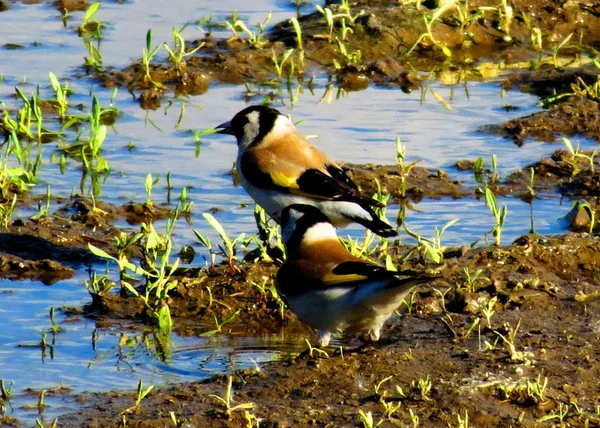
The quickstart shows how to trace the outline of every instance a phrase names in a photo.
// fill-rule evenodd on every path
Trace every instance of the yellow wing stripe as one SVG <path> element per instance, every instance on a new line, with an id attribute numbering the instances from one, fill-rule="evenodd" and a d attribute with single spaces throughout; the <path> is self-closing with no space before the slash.
<path id="1" fill-rule="evenodd" d="M 355 274 L 351 274 L 339 275 L 331 273 L 326 275 L 321 279 L 324 285 L 329 286 L 333 286 L 345 283 L 350 283 L 365 280 L 369 278 L 369 277 L 363 275 Z"/>
<path id="2" fill-rule="evenodd" d="M 299 187 L 297 183 L 296 178 L 287 176 L 283 173 L 274 172 L 270 173 L 271 179 L 275 185 L 286 188 L 293 189 L 298 189 Z"/>
<path id="3" fill-rule="evenodd" d="M 326 196 L 310 193 L 305 191 L 300 188 L 297 182 L 297 178 L 290 177 L 280 172 L 271 172 L 270 175 L 272 182 L 277 186 L 287 189 L 291 193 L 295 195 L 307 197 L 317 199 L 327 200 L 331 200 L 332 198 Z"/>

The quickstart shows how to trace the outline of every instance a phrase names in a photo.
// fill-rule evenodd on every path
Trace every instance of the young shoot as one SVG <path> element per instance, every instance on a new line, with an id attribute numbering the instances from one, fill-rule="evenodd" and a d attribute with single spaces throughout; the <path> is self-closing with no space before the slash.
<path id="1" fill-rule="evenodd" d="M 145 179 L 145 188 L 147 195 L 147 199 L 145 203 L 145 205 L 149 207 L 153 206 L 152 196 L 152 192 L 154 185 L 158 183 L 160 179 L 160 177 L 153 178 L 151 173 L 148 173 Z"/>
<path id="2" fill-rule="evenodd" d="M 589 155 L 581 151 L 580 150 L 579 143 L 574 149 L 572 144 L 569 139 L 563 137 L 562 140 L 568 151 L 571 156 L 577 159 L 583 159 L 588 162 L 589 170 L 593 175 L 595 171 L 594 166 L 594 158 L 597 152 L 598 148 L 595 148 L 593 152 Z M 573 175 L 577 175 L 579 170 L 575 164 L 574 168 L 575 170 Z"/>
<path id="3" fill-rule="evenodd" d="M 485 192 L 486 203 L 493 215 L 496 223 L 490 231 L 490 232 L 495 239 L 495 245 L 500 246 L 501 244 L 501 238 L 502 230 L 504 226 L 506 217 L 508 212 L 508 207 L 505 205 L 501 207 L 498 206 L 497 200 L 495 195 L 490 188 L 486 187 Z"/>
<path id="4" fill-rule="evenodd" d="M 530 167 L 529 170 L 530 174 L 529 178 L 529 182 L 526 195 L 532 201 L 535 196 L 534 182 L 535 176 L 535 171 L 533 167 Z"/>
<path id="5" fill-rule="evenodd" d="M 294 29 L 296 37 L 296 48 L 298 64 L 298 71 L 301 75 L 304 71 L 304 53 L 303 44 L 302 31 L 301 27 L 297 18 L 291 18 L 290 21 Z"/>
<path id="6" fill-rule="evenodd" d="M 59 116 L 59 120 L 63 121 L 66 117 L 69 104 L 68 98 L 73 92 L 69 87 L 67 82 L 64 86 L 60 84 L 57 77 L 53 72 L 49 72 L 49 78 L 52 88 L 55 93 L 56 106 Z"/>
<path id="7" fill-rule="evenodd" d="M 215 217 L 208 213 L 203 213 L 203 216 L 209 224 L 219 235 L 224 246 L 219 245 L 219 247 L 227 259 L 229 267 L 232 273 L 239 273 L 239 269 L 235 264 L 238 243 L 243 246 L 247 246 L 248 242 L 244 240 L 245 236 L 245 233 L 239 234 L 236 238 L 232 239 L 228 236 L 225 230 Z"/>
<path id="8" fill-rule="evenodd" d="M 307 343 L 308 349 L 308 354 L 311 358 L 315 358 L 315 353 L 320 358 L 329 358 L 329 354 L 324 350 L 317 347 L 313 347 L 308 339 L 305 338 L 305 342 Z"/>
<path id="9" fill-rule="evenodd" d="M 295 49 L 291 48 L 284 52 L 280 59 L 277 55 L 274 49 L 272 49 L 272 56 L 271 58 L 274 65 L 277 76 L 280 78 L 282 77 L 283 73 L 284 66 L 294 51 Z"/>
<path id="10" fill-rule="evenodd" d="M 412 231 L 404 223 L 404 227 L 407 233 L 418 241 L 419 245 L 424 249 L 426 253 L 434 264 L 442 264 L 444 257 L 444 252 L 446 248 L 441 242 L 443 233 L 451 226 L 455 224 L 460 219 L 454 219 L 446 223 L 440 230 L 437 226 L 434 229 L 434 237 L 430 239 L 424 237 Z"/>
<path id="11" fill-rule="evenodd" d="M 152 48 L 152 29 L 148 29 L 146 36 L 146 46 L 143 48 L 141 61 L 145 71 L 144 80 L 158 87 L 162 87 L 165 86 L 161 84 L 152 80 L 150 67 L 153 57 L 157 54 L 161 47 L 161 45 L 156 46 Z"/>
<path id="12" fill-rule="evenodd" d="M 423 19 L 425 27 L 425 31 L 415 40 L 404 53 L 403 55 L 406 56 L 410 55 L 416 47 L 420 44 L 423 39 L 428 38 L 434 46 L 441 50 L 445 57 L 452 57 L 452 52 L 447 46 L 436 40 L 433 34 L 433 25 L 436 21 L 440 20 L 441 16 L 445 11 L 454 6 L 455 2 L 449 1 L 440 6 L 433 15 L 423 14 Z"/>
<path id="13" fill-rule="evenodd" d="M 264 47 L 268 42 L 265 36 L 265 29 L 273 14 L 269 13 L 263 22 L 257 23 L 258 32 L 256 33 L 250 30 L 244 22 L 244 21 L 238 18 L 237 10 L 234 9 L 231 22 L 226 20 L 225 19 L 224 24 L 232 33 L 231 39 L 235 40 L 240 38 L 239 33 L 240 31 L 244 33 L 248 36 L 247 41 L 253 48 L 260 49 Z"/>
<path id="14" fill-rule="evenodd" d="M 233 380 L 232 376 L 228 376 L 227 384 L 224 398 L 216 394 L 209 394 L 209 398 L 210 396 L 224 406 L 228 419 L 231 419 L 233 412 L 249 410 L 254 408 L 254 404 L 250 402 L 248 403 L 242 403 L 237 405 L 233 405 L 233 393 L 232 386 Z"/>
<path id="15" fill-rule="evenodd" d="M 185 73 L 186 65 L 185 58 L 194 54 L 204 46 L 204 42 L 202 42 L 197 46 L 190 50 L 186 50 L 185 41 L 180 32 L 186 27 L 181 28 L 173 27 L 172 33 L 174 45 L 172 49 L 166 42 L 163 45 L 168 54 L 168 59 L 175 67 L 178 73 L 181 74 Z"/>
<path id="16" fill-rule="evenodd" d="M 101 2 L 97 2 L 90 5 L 85 12 L 83 21 L 78 30 L 80 36 L 84 37 L 87 35 L 98 40 L 101 39 L 101 33 L 102 23 L 95 18 L 95 16 L 101 6 Z"/>

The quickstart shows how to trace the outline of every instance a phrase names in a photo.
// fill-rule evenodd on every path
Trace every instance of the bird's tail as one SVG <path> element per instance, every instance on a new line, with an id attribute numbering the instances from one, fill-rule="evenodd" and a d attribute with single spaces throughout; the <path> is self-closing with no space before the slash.
<path id="1" fill-rule="evenodd" d="M 363 304 L 370 306 L 379 311 L 386 313 L 395 310 L 412 290 L 419 285 L 435 280 L 438 277 L 426 275 L 418 275 L 414 276 L 400 277 L 394 281 L 387 281 L 379 286 L 374 287 L 378 289 L 372 289 L 370 294 L 364 299 Z"/>
<path id="2" fill-rule="evenodd" d="M 374 211 L 370 206 L 362 206 L 363 209 L 369 213 L 371 219 L 363 217 L 358 217 L 352 218 L 352 220 L 364 226 L 372 231 L 376 234 L 383 237 L 393 237 L 398 235 L 398 234 L 391 225 L 384 221 L 380 219 Z"/>

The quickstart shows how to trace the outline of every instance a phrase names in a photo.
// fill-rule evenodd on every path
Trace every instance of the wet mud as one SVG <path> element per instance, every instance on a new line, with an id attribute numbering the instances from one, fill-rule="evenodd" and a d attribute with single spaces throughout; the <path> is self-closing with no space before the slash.
<path id="1" fill-rule="evenodd" d="M 486 132 L 499 133 L 514 141 L 519 146 L 525 143 L 526 138 L 547 142 L 555 142 L 558 136 L 570 137 L 580 135 L 600 142 L 600 109 L 597 101 L 586 98 L 577 100 L 561 102 L 561 103 L 541 112 L 535 113 L 529 116 L 511 120 L 501 125 L 492 125 L 484 127 L 480 130 Z"/>
<path id="2" fill-rule="evenodd" d="M 144 222 L 148 223 L 169 217 L 173 211 L 169 208 L 130 203 L 118 207 L 98 200 L 93 207 L 91 201 L 77 199 L 65 204 L 54 213 L 37 219 L 16 219 L 7 229 L 0 231 L 0 277 L 16 280 L 28 279 L 41 281 L 48 285 L 61 280 L 71 278 L 75 271 L 100 260 L 88 251 L 88 243 L 109 251 L 114 250 L 114 238 L 121 232 L 113 224 L 115 220 L 124 219 L 133 226 Z M 29 206 L 32 201 L 27 199 L 19 202 Z"/>
<path id="3" fill-rule="evenodd" d="M 210 394 L 225 395 L 226 377 L 219 376 L 209 380 L 156 389 L 134 411 L 135 392 L 113 392 L 102 394 L 85 394 L 77 398 L 85 410 L 60 417 L 61 426 L 119 427 L 124 416 L 129 427 L 155 427 L 168 425 L 172 411 L 183 426 L 244 427 L 250 415 L 261 420 L 260 426 L 361 426 L 359 411 L 372 412 L 375 421 L 383 419 L 383 426 L 406 426 L 411 424 L 411 412 L 419 418 L 420 426 L 456 426 L 458 419 L 467 413 L 472 426 L 552 426 L 538 420 L 554 413 L 564 404 L 576 402 L 581 414 L 569 413 L 564 420 L 571 426 L 598 426 L 600 419 L 595 411 L 600 393 L 600 355 L 597 350 L 600 337 L 600 286 L 597 279 L 600 274 L 600 239 L 583 234 L 569 234 L 555 237 L 524 236 L 508 247 L 491 247 L 447 251 L 443 265 L 437 270 L 442 277 L 417 291 L 410 312 L 389 322 L 384 330 L 382 340 L 370 349 L 356 350 L 362 340 L 350 336 L 342 340 L 346 348 L 340 356 L 335 349 L 328 349 L 329 357 L 267 364 L 258 371 L 235 372 L 233 376 L 233 405 L 252 402 L 254 406 L 244 418 L 244 411 L 234 411 L 229 419 L 225 410 Z M 278 315 L 269 316 L 268 311 L 257 318 L 257 324 L 273 330 L 287 329 L 298 322 L 286 309 L 283 323 Z M 261 306 L 259 297 L 245 294 L 249 283 L 221 281 L 228 293 L 241 294 L 249 300 L 237 308 L 243 312 L 249 307 Z M 534 382 L 539 375 L 542 383 L 548 381 L 542 398 L 527 392 L 527 381 Z M 423 269 L 421 257 L 415 254 L 402 264 L 402 268 Z M 245 274 L 263 275 L 275 272 L 252 266 Z M 472 273 L 481 268 L 482 274 L 469 285 L 464 269 Z M 400 405 L 398 411 L 384 417 L 385 405 Z M 418 379 L 433 381 L 428 391 L 418 387 Z M 494 312 L 486 319 L 482 312 L 487 306 Z"/>

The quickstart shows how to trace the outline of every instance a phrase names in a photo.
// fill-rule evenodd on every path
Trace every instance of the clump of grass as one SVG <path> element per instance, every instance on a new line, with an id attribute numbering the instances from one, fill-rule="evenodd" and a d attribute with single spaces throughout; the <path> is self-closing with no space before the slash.
<path id="1" fill-rule="evenodd" d="M 262 49 L 268 42 L 265 36 L 265 29 L 273 14 L 269 13 L 263 22 L 257 23 L 257 32 L 251 31 L 241 18 L 240 20 L 236 9 L 234 10 L 232 16 L 231 21 L 225 20 L 224 24 L 232 33 L 230 40 L 240 39 L 240 32 L 247 34 L 247 41 L 253 48 Z"/>
<path id="2" fill-rule="evenodd" d="M 240 244 L 244 247 L 247 247 L 250 242 L 254 240 L 255 237 L 245 240 L 245 233 L 240 234 L 235 238 L 231 239 L 222 226 L 215 217 L 208 213 L 204 213 L 203 216 L 209 224 L 219 235 L 222 241 L 223 246 L 219 244 L 219 249 L 221 250 L 221 254 L 227 258 L 228 265 L 232 273 L 238 273 L 239 269 L 236 265 L 237 258 L 238 244 Z M 196 230 L 194 231 L 200 242 L 208 248 L 213 254 L 213 249 L 209 240 Z"/>
<path id="3" fill-rule="evenodd" d="M 331 8 L 327 7 L 324 8 L 319 5 L 314 6 L 324 16 L 328 31 L 328 39 L 332 42 L 334 37 L 333 33 L 336 27 L 339 27 L 339 37 L 343 41 L 347 41 L 347 35 L 353 32 L 352 27 L 354 26 L 357 19 L 365 14 L 364 10 L 360 10 L 357 14 L 353 15 L 351 9 L 349 0 L 342 0 L 337 8 L 337 13 L 334 14 Z"/>
<path id="4" fill-rule="evenodd" d="M 15 383 L 12 380 L 10 383 L 10 387 L 7 387 L 4 379 L 0 379 L 0 399 L 5 402 L 10 400 L 12 395 L 12 389 Z"/>
<path id="5" fill-rule="evenodd" d="M 69 105 L 69 97 L 73 92 L 69 87 L 67 82 L 65 85 L 61 85 L 58 79 L 54 73 L 49 72 L 49 78 L 52 88 L 55 93 L 55 98 L 57 109 L 59 116 L 59 120 L 63 120 L 67 117 L 67 113 Z"/>
<path id="6" fill-rule="evenodd" d="M 423 401 L 431 401 L 431 398 L 429 396 L 433 385 L 429 375 L 424 378 L 420 378 L 416 380 L 411 381 L 411 390 L 412 390 L 418 393 Z"/>
<path id="7" fill-rule="evenodd" d="M 297 58 L 298 72 L 303 75 L 304 72 L 304 55 L 303 40 L 302 31 L 301 27 L 297 18 L 291 18 L 290 21 L 294 29 L 296 41 L 296 48 Z"/>
<path id="8" fill-rule="evenodd" d="M 353 15 L 349 0 L 342 0 L 338 6 L 335 14 L 331 8 L 317 5 L 316 8 L 323 16 L 329 33 L 323 37 L 336 44 L 340 55 L 341 62 L 336 59 L 333 60 L 334 67 L 338 70 L 348 66 L 356 66 L 362 63 L 362 54 L 360 50 L 351 50 L 347 45 L 348 35 L 354 32 L 352 28 L 355 24 L 357 19 L 365 14 L 364 10 L 361 10 L 357 13 Z M 336 35 L 333 31 L 338 30 Z"/>
<path id="9" fill-rule="evenodd" d="M 17 200 L 17 196 L 18 195 L 14 194 L 11 199 L 0 203 L 0 228 L 7 229 L 11 223 L 11 218 L 14 213 Z"/>
<path id="10" fill-rule="evenodd" d="M 496 349 L 497 343 L 499 339 L 508 347 L 509 361 L 513 363 L 520 364 L 525 363 L 530 365 L 532 357 L 534 356 L 532 352 L 519 350 L 516 343 L 517 334 L 522 320 L 520 318 L 515 327 L 513 328 L 508 327 L 508 334 L 503 334 L 496 330 L 494 332 L 498 338 L 495 343 L 491 344 L 486 341 L 485 343 L 487 348 L 491 350 Z"/>
<path id="11" fill-rule="evenodd" d="M 134 412 L 138 410 L 144 398 L 154 389 L 154 385 L 151 385 L 146 388 L 143 387 L 143 383 L 141 379 L 138 382 L 136 390 L 136 401 L 133 406 L 126 409 L 119 414 L 123 415 L 129 413 Z"/>
<path id="12" fill-rule="evenodd" d="M 564 137 L 563 136 L 562 140 L 567 149 L 570 156 L 575 159 L 582 159 L 587 161 L 590 173 L 594 174 L 595 170 L 594 163 L 594 158 L 597 153 L 597 148 L 589 155 L 581 151 L 578 144 L 575 149 L 568 138 Z M 573 170 L 572 176 L 579 174 L 579 169 L 575 163 L 572 164 Z"/>
<path id="13" fill-rule="evenodd" d="M 426 38 L 447 57 L 452 57 L 452 52 L 448 47 L 442 43 L 436 40 L 433 34 L 433 26 L 435 22 L 440 20 L 441 16 L 454 5 L 454 2 L 447 2 L 438 8 L 431 16 L 427 14 L 422 14 L 425 30 L 408 48 L 403 54 L 403 56 L 409 56 L 422 41 Z"/>
<path id="14" fill-rule="evenodd" d="M 483 269 L 478 269 L 472 273 L 468 267 L 464 267 L 463 271 L 465 278 L 464 286 L 465 290 L 469 293 L 473 293 L 477 291 L 477 282 L 485 280 L 485 281 L 489 281 L 489 278 L 482 276 L 483 272 Z"/>
<path id="15" fill-rule="evenodd" d="M 185 73 L 186 69 L 186 65 L 185 58 L 186 58 L 194 54 L 204 46 L 204 42 L 202 42 L 197 46 L 190 50 L 186 50 L 185 41 L 181 34 L 181 33 L 185 27 L 181 28 L 173 27 L 172 33 L 174 45 L 172 49 L 167 43 L 163 45 L 168 54 L 168 60 L 172 63 L 179 74 Z"/>
<path id="16" fill-rule="evenodd" d="M 7 143 L 3 145 L 0 161 L 0 201 L 3 221 L 0 223 L 7 224 L 10 217 L 14 211 L 17 196 L 25 193 L 34 186 L 38 181 L 38 174 L 39 168 L 42 162 L 41 153 L 41 142 L 33 143 L 20 139 L 15 131 L 11 130 Z M 35 146 L 37 149 L 37 154 L 34 150 Z"/>
<path id="17" fill-rule="evenodd" d="M 376 424 L 375 422 L 371 411 L 366 412 L 366 413 L 361 409 L 358 410 L 359 418 L 360 422 L 361 422 L 363 427 L 366 428 L 373 428 L 377 427 L 383 423 L 384 419 L 379 420 Z"/>
<path id="18" fill-rule="evenodd" d="M 497 393 L 502 400 L 507 400 L 513 403 L 521 405 L 534 405 L 547 402 L 546 393 L 548 378 L 539 374 L 533 382 L 528 378 L 522 379 L 517 382 L 505 384 L 500 384 L 496 386 Z"/>
<path id="19" fill-rule="evenodd" d="M 250 403 L 241 403 L 233 406 L 233 391 L 232 387 L 233 383 L 233 379 L 232 376 L 228 376 L 226 389 L 224 397 L 222 397 L 216 394 L 209 394 L 209 398 L 210 397 L 214 399 L 225 408 L 225 412 L 227 416 L 227 419 L 231 419 L 233 412 L 240 411 L 250 410 L 254 408 L 254 404 L 249 402 Z"/>
<path id="20" fill-rule="evenodd" d="M 317 358 L 315 357 L 324 358 L 329 358 L 329 354 L 324 350 L 314 346 L 312 346 L 309 340 L 305 338 L 305 343 L 307 344 L 308 348 L 308 354 L 310 358 Z"/>
<path id="21" fill-rule="evenodd" d="M 141 61 L 144 68 L 144 81 L 150 83 L 154 86 L 163 88 L 165 86 L 160 83 L 153 80 L 151 74 L 151 65 L 152 59 L 156 56 L 160 49 L 162 45 L 152 46 L 152 29 L 148 29 L 146 36 L 146 46 L 143 48 Z"/>
<path id="22" fill-rule="evenodd" d="M 542 32 L 540 28 L 531 24 L 531 20 L 527 14 L 523 12 L 521 15 L 523 21 L 529 30 L 530 32 L 530 38 L 531 44 L 534 49 L 538 54 L 540 58 L 543 53 L 543 36 Z"/>
<path id="23" fill-rule="evenodd" d="M 249 281 L 249 284 L 257 288 L 265 300 L 269 298 L 276 302 L 279 307 L 279 311 L 281 320 L 285 319 L 284 312 L 285 314 L 285 303 L 280 297 L 274 284 L 273 279 L 263 275 L 262 279 L 262 283 L 258 283 L 254 281 Z M 266 285 L 270 282 L 269 286 Z"/>
<path id="24" fill-rule="evenodd" d="M 505 205 L 501 207 L 498 205 L 496 197 L 492 190 L 486 186 L 485 193 L 486 203 L 493 215 L 496 223 L 488 233 L 494 237 L 495 241 L 495 245 L 500 246 L 501 244 L 501 236 L 503 228 L 505 224 L 506 217 L 508 213 L 508 207 Z"/>
<path id="25" fill-rule="evenodd" d="M 172 251 L 172 235 L 175 223 L 180 213 L 179 204 L 172 214 L 167 220 L 164 234 L 159 234 L 152 224 L 141 223 L 140 233 L 121 233 L 116 239 L 117 256 L 110 255 L 103 250 L 91 244 L 87 246 L 93 254 L 99 257 L 116 262 L 119 267 L 119 280 L 121 288 L 121 294 L 129 293 L 142 300 L 152 316 L 158 321 L 159 330 L 163 333 L 170 333 L 173 324 L 169 307 L 166 302 L 170 292 L 175 289 L 179 282 L 171 277 L 179 266 L 180 259 L 176 258 L 174 263 L 170 266 L 169 261 Z M 138 246 L 141 253 L 141 259 L 138 265 L 131 261 L 127 251 L 134 245 Z M 106 280 L 99 283 L 89 282 L 88 289 L 91 293 L 95 291 L 106 292 L 108 287 Z M 143 285 L 137 288 L 132 285 L 139 278 L 143 279 Z"/>
<path id="26" fill-rule="evenodd" d="M 444 258 L 444 252 L 446 247 L 442 245 L 442 235 L 448 228 L 456 223 L 460 219 L 455 219 L 448 222 L 440 229 L 436 226 L 434 229 L 434 237 L 430 239 L 424 237 L 412 231 L 404 223 L 404 227 L 407 233 L 418 241 L 419 246 L 423 249 L 425 254 L 429 256 L 430 260 L 435 264 L 441 264 Z"/>
<path id="27" fill-rule="evenodd" d="M 470 5 L 469 0 L 465 0 L 464 2 L 455 2 L 454 13 L 450 17 L 450 22 L 451 22 L 458 27 L 461 35 L 467 39 L 463 43 L 463 47 L 471 44 L 473 34 L 468 31 L 469 27 L 479 19 L 483 15 L 483 11 L 481 9 L 477 8 L 473 10 Z"/>
<path id="28" fill-rule="evenodd" d="M 100 52 L 100 39 L 96 39 L 86 34 L 83 36 L 84 44 L 88 52 L 89 56 L 84 57 L 84 66 L 86 70 L 93 70 L 97 72 L 104 72 L 103 61 L 102 56 Z"/>
<path id="29" fill-rule="evenodd" d="M 205 337 L 209 337 L 214 336 L 223 332 L 223 326 L 232 322 L 236 318 L 240 311 L 241 310 L 237 310 L 227 318 L 221 321 L 218 320 L 216 316 L 214 316 L 215 329 L 210 330 L 200 334 L 200 336 Z"/>
<path id="30" fill-rule="evenodd" d="M 285 250 L 282 238 L 278 226 L 268 215 L 264 209 L 257 204 L 254 205 L 254 216 L 258 231 L 255 241 L 258 246 L 258 250 L 257 259 L 267 261 L 272 261 L 277 260 L 282 262 L 285 257 Z M 246 257 L 251 256 L 250 252 Z"/>
<path id="31" fill-rule="evenodd" d="M 102 39 L 101 30 L 102 26 L 102 22 L 96 19 L 95 17 L 97 13 L 101 6 L 101 2 L 97 2 L 90 5 L 85 12 L 83 20 L 81 24 L 78 29 L 78 32 L 81 37 L 85 37 L 87 35 L 92 38 L 98 39 Z"/>

